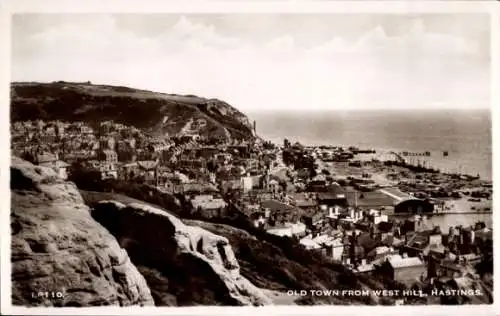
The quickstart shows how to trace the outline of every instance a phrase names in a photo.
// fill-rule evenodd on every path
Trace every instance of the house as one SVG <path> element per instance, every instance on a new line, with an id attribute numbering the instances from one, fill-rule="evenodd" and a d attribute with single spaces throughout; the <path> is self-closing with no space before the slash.
<path id="1" fill-rule="evenodd" d="M 130 162 L 132 163 L 121 164 L 119 169 L 119 173 L 118 174 L 120 179 L 122 179 L 127 180 L 136 177 L 138 174 L 138 166 L 136 162 Z"/>
<path id="2" fill-rule="evenodd" d="M 340 261 L 342 260 L 342 256 L 344 252 L 344 245 L 341 238 L 335 238 L 335 239 L 330 242 L 332 243 L 328 243 L 327 246 L 331 246 L 331 255 L 332 259 L 336 261 Z"/>
<path id="3" fill-rule="evenodd" d="M 417 282 L 421 281 L 426 275 L 427 269 L 425 264 L 420 258 L 416 257 L 408 257 L 403 254 L 403 256 L 399 255 L 394 255 L 387 258 L 385 262 L 381 265 L 380 269 L 381 273 L 392 280 L 402 283 L 408 287 L 410 287 Z"/>
<path id="4" fill-rule="evenodd" d="M 208 182 L 188 182 L 186 183 L 182 183 L 180 189 L 180 193 L 185 193 L 183 194 L 194 196 L 204 194 L 214 195 L 218 193 L 219 191 L 214 185 Z"/>
<path id="5" fill-rule="evenodd" d="M 384 223 L 389 223 L 388 218 L 389 217 L 385 214 L 380 214 L 382 213 L 378 210 L 370 209 L 366 217 L 374 224 L 377 225 L 383 222 Z"/>
<path id="6" fill-rule="evenodd" d="M 321 192 L 317 193 L 317 200 L 319 205 L 325 207 L 333 207 L 337 206 L 342 207 L 344 208 L 348 206 L 348 202 L 344 191 L 342 190 L 338 190 L 338 192 Z"/>
<path id="7" fill-rule="evenodd" d="M 442 234 L 437 234 L 432 231 L 427 230 L 422 232 L 415 233 L 410 236 L 410 238 L 408 233 L 405 242 L 404 251 L 408 253 L 409 256 L 415 256 L 424 257 L 428 256 L 431 252 L 438 254 L 445 254 L 446 248 L 442 243 Z"/>
<path id="8" fill-rule="evenodd" d="M 242 181 L 240 180 L 235 179 L 233 180 L 223 180 L 221 183 L 222 190 L 225 194 L 226 193 L 233 190 L 240 190 L 242 187 Z"/>
<path id="9" fill-rule="evenodd" d="M 151 151 L 158 153 L 163 151 L 169 149 L 170 145 L 163 141 L 159 140 L 155 141 L 154 141 L 148 145 L 148 149 Z"/>
<path id="10" fill-rule="evenodd" d="M 118 161 L 118 156 L 116 152 L 116 151 L 109 149 L 103 149 L 105 150 L 100 150 L 98 154 L 98 159 L 104 161 L 111 163 L 117 163 Z"/>
<path id="11" fill-rule="evenodd" d="M 213 158 L 219 151 L 219 149 L 214 146 L 201 146 L 203 147 L 196 148 L 195 151 L 195 156 L 207 159 Z"/>
<path id="12" fill-rule="evenodd" d="M 99 139 L 99 148 L 104 151 L 105 150 L 115 150 L 116 146 L 116 141 L 114 137 L 106 136 L 101 136 Z"/>
<path id="13" fill-rule="evenodd" d="M 248 173 L 247 175 L 241 178 L 241 188 L 242 188 L 244 193 L 246 193 L 253 189 L 253 185 L 254 187 L 253 177 L 251 177 Z"/>
<path id="14" fill-rule="evenodd" d="M 300 192 L 302 193 L 293 193 L 287 194 L 287 198 L 289 199 L 290 204 L 306 211 L 311 210 L 317 209 L 317 203 L 315 198 L 314 193 L 304 192 Z"/>
<path id="15" fill-rule="evenodd" d="M 268 199 L 270 200 L 263 200 L 261 203 L 261 208 L 270 210 L 271 214 L 276 213 L 290 213 L 297 212 L 297 210 L 294 206 L 280 202 L 280 201 L 272 199 Z"/>
<path id="16" fill-rule="evenodd" d="M 394 236 L 395 235 L 391 232 L 387 232 L 389 233 L 382 233 L 380 237 L 380 243 L 383 245 L 390 247 L 401 247 L 403 244 L 404 246 L 404 240 L 398 238 Z"/>
<path id="17" fill-rule="evenodd" d="M 365 256 L 365 252 L 364 248 L 358 245 L 357 245 L 355 241 L 351 240 L 347 243 L 345 239 L 343 242 L 344 244 L 344 251 L 342 255 L 342 262 L 347 265 L 352 265 L 357 266 L 363 260 Z M 355 237 L 353 236 L 349 236 L 348 239 L 351 237 Z"/>
<path id="18" fill-rule="evenodd" d="M 326 189 L 327 183 L 325 180 L 311 180 L 311 181 L 307 183 L 306 188 L 307 191 L 312 192 L 324 192 L 328 189 Z M 301 174 L 302 175 L 301 178 L 307 178 L 308 176 L 304 175 L 309 172 L 307 169 L 302 169 Z"/>
<path id="19" fill-rule="evenodd" d="M 190 168 L 191 169 L 195 169 L 206 168 L 206 160 L 203 158 L 198 158 L 196 159 L 180 159 L 178 162 L 178 164 L 184 167 Z"/>
<path id="20" fill-rule="evenodd" d="M 80 125 L 79 128 L 79 133 L 82 134 L 93 134 L 94 132 L 92 128 L 86 125 Z"/>
<path id="21" fill-rule="evenodd" d="M 299 244 L 300 244 L 306 248 L 308 250 L 316 249 L 320 249 L 322 247 L 315 241 L 314 241 L 311 235 L 307 235 L 299 240 Z"/>
<path id="22" fill-rule="evenodd" d="M 190 201 L 194 210 L 202 215 L 203 217 L 208 218 L 219 217 L 224 215 L 224 212 L 228 204 L 221 198 L 217 198 L 210 194 L 201 194 L 193 197 Z"/>
<path id="23" fill-rule="evenodd" d="M 91 160 L 86 162 L 87 168 L 90 170 L 96 171 L 100 173 L 101 175 L 101 179 L 117 179 L 118 177 L 118 169 L 116 164 L 108 161 L 95 161 Z"/>
<path id="24" fill-rule="evenodd" d="M 368 263 L 366 259 L 362 259 L 360 265 L 354 268 L 353 272 L 356 274 L 369 275 L 371 275 L 376 272 L 376 267 L 374 264 L 370 263 Z"/>
<path id="25" fill-rule="evenodd" d="M 303 245 L 310 247 L 310 245 L 316 245 L 320 246 L 316 248 L 310 248 L 312 249 L 320 249 L 324 256 L 340 262 L 342 258 L 344 251 L 344 245 L 342 242 L 342 238 L 336 237 L 330 235 L 324 234 L 317 234 L 316 238 L 311 235 L 307 236 L 301 240 Z M 308 237 L 311 241 L 309 243 Z"/>
<path id="26" fill-rule="evenodd" d="M 135 148 L 131 146 L 130 145 L 127 141 L 125 141 L 119 140 L 116 146 L 116 149 L 119 161 L 128 162 L 132 162 L 136 160 L 137 158 L 136 151 L 135 153 Z"/>
<path id="27" fill-rule="evenodd" d="M 141 161 L 137 161 L 137 163 L 138 169 L 146 172 L 151 171 L 155 171 L 158 165 L 158 161 L 154 160 L 145 160 Z"/>
<path id="28" fill-rule="evenodd" d="M 378 260 L 389 255 L 394 255 L 398 253 L 393 247 L 383 246 L 379 246 L 367 253 L 366 258 L 369 262 Z"/>

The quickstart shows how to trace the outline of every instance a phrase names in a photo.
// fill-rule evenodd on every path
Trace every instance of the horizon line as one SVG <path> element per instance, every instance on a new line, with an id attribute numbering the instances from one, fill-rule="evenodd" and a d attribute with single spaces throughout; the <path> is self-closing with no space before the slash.
<path id="1" fill-rule="evenodd" d="M 217 99 L 230 105 L 239 111 L 244 113 L 281 112 L 348 112 L 371 111 L 391 111 L 395 112 L 404 111 L 440 111 L 444 110 L 463 111 L 483 111 L 487 110 L 492 113 L 492 105 L 487 105 L 481 104 L 480 106 L 470 107 L 451 107 L 447 106 L 425 107 L 412 106 L 406 107 L 391 107 L 372 105 L 366 105 L 361 107 L 357 106 L 340 108 L 336 107 L 322 108 L 301 108 L 275 109 L 271 107 L 250 109 L 242 109 L 231 103 L 224 97 L 216 96 L 204 96 L 192 93 L 181 94 L 174 92 L 166 92 L 144 87 L 135 87 L 133 85 L 122 83 L 112 83 L 92 82 L 92 80 L 71 81 L 65 80 L 36 81 L 25 80 L 10 81 L 10 85 L 27 83 L 36 84 L 53 84 L 57 83 L 78 84 L 88 84 L 96 86 L 124 87 L 140 91 L 185 97 L 197 98 L 209 100 Z"/>

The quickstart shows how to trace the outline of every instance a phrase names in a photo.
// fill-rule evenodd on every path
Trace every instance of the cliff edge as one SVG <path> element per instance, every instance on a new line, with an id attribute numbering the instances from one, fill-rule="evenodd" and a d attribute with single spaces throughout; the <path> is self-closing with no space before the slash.
<path id="1" fill-rule="evenodd" d="M 271 300 L 258 288 L 240 274 L 240 268 L 228 239 L 210 232 L 199 227 L 186 225 L 179 219 L 163 210 L 139 203 L 131 203 L 127 205 L 114 201 L 102 201 L 95 204 L 92 211 L 92 216 L 112 233 L 126 250 L 134 263 L 143 274 L 151 288 L 153 296 L 157 305 L 252 305 L 256 306 L 272 304 Z"/>
<path id="2" fill-rule="evenodd" d="M 119 306 L 142 305 L 155 305 L 150 290 L 144 278 L 131 262 L 125 250 L 121 248 L 115 238 L 103 227 L 93 220 L 88 209 L 74 184 L 62 180 L 50 169 L 33 165 L 14 156 L 11 163 L 11 223 L 12 301 L 13 305 L 35 306 L 91 306 L 112 305 Z"/>
<path id="3" fill-rule="evenodd" d="M 11 122 L 40 119 L 45 120 L 80 121 L 91 123 L 106 121 L 112 121 L 136 127 L 146 132 L 158 135 L 180 136 L 196 134 L 205 137 L 214 137 L 229 140 L 239 139 L 248 140 L 254 137 L 251 124 L 247 116 L 226 102 L 216 99 L 209 99 L 191 95 L 182 96 L 137 89 L 126 87 L 73 82 L 58 81 L 50 83 L 28 82 L 15 82 L 11 84 Z"/>

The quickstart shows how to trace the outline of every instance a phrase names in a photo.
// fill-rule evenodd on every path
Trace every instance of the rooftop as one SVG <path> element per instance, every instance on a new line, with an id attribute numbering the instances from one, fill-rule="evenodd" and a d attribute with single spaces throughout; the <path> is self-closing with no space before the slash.
<path id="1" fill-rule="evenodd" d="M 263 208 L 267 208 L 271 210 L 272 212 L 279 211 L 294 211 L 297 209 L 296 208 L 290 205 L 280 202 L 276 200 L 264 200 L 263 202 L 262 200 L 261 207 Z"/>
<path id="2" fill-rule="evenodd" d="M 339 192 L 321 192 L 317 193 L 317 196 L 319 200 L 327 200 L 342 199 L 346 199 L 346 195 L 345 192 L 341 191 L 337 191 Z"/>
<path id="3" fill-rule="evenodd" d="M 378 191 L 393 199 L 395 205 L 407 200 L 417 199 L 416 198 L 406 193 L 402 192 L 398 189 L 393 187 L 389 187 L 387 188 L 383 188 Z"/>
<path id="4" fill-rule="evenodd" d="M 372 271 L 376 268 L 375 267 L 373 264 L 366 264 L 358 266 L 356 270 L 354 271 L 360 273 Z"/>
<path id="5" fill-rule="evenodd" d="M 404 258 L 399 255 L 395 255 L 388 258 L 388 259 L 389 264 L 394 268 L 401 268 L 417 266 L 422 266 L 425 264 L 424 263 L 420 258 L 416 257 L 412 257 Z"/>
<path id="6" fill-rule="evenodd" d="M 371 192 L 364 192 L 350 191 L 346 193 L 346 197 L 348 201 L 349 205 L 356 205 L 362 207 L 379 207 L 394 206 L 394 200 L 388 196 L 382 193 L 377 191 Z"/>
<path id="7" fill-rule="evenodd" d="M 192 200 L 193 207 L 195 208 L 199 207 L 203 209 L 215 209 L 224 208 L 226 205 L 225 201 L 221 199 L 205 200 L 198 200 L 194 199 L 196 200 Z"/>

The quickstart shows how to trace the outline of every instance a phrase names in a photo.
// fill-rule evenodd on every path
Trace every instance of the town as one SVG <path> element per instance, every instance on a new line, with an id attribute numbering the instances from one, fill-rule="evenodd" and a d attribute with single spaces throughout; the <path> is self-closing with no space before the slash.
<path id="1" fill-rule="evenodd" d="M 321 253 L 332 261 L 340 262 L 358 275 L 382 277 L 408 288 L 472 291 L 477 281 L 492 287 L 492 228 L 483 221 L 472 222 L 468 225 L 453 225 L 445 228 L 433 223 L 433 218 L 458 214 L 491 214 L 492 183 L 474 176 L 444 173 L 424 166 L 408 164 L 401 155 L 394 153 L 379 153 L 375 150 L 336 146 L 307 146 L 287 140 L 282 144 L 274 144 L 258 137 L 248 140 L 200 137 L 195 129 L 207 123 L 201 119 L 191 124 L 192 131 L 187 131 L 181 135 L 165 136 L 149 135 L 137 128 L 109 121 L 96 123 L 49 121 L 20 121 L 11 123 L 11 153 L 38 165 L 53 168 L 60 177 L 77 183 L 85 181 L 92 183 L 109 181 L 145 185 L 154 189 L 153 194 L 172 196 L 184 213 L 194 218 L 212 221 L 237 215 L 255 229 L 272 235 L 288 238 L 309 251 Z M 468 301 L 468 296 L 439 297 L 437 301 L 450 300 Z"/>

